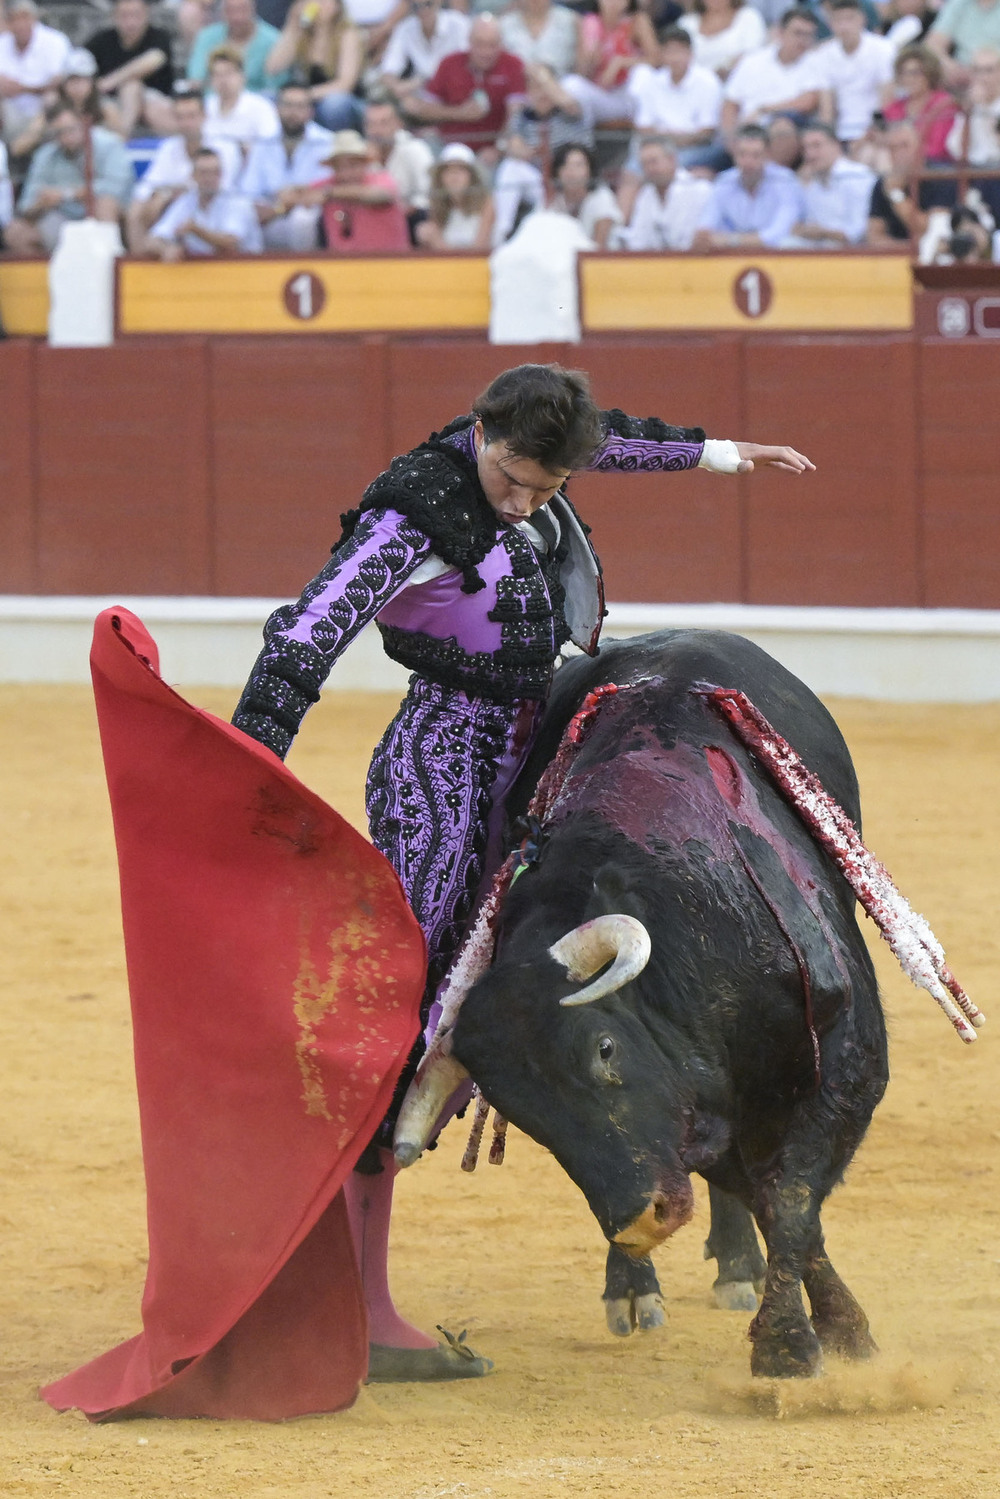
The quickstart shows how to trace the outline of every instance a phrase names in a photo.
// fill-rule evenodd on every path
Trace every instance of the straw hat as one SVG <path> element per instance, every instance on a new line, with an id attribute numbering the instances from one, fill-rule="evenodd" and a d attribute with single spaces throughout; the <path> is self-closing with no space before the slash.
<path id="1" fill-rule="evenodd" d="M 370 155 L 368 144 L 357 130 L 345 129 L 334 133 L 327 155 L 323 159 L 322 164 L 326 165 L 334 163 L 338 158 L 348 157 L 368 159 Z"/>

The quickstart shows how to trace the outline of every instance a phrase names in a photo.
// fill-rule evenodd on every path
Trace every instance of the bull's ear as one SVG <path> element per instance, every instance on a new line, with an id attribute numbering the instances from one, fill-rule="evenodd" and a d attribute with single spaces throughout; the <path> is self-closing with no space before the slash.
<path id="1" fill-rule="evenodd" d="M 719 1116 L 698 1111 L 693 1113 L 687 1118 L 685 1134 L 679 1149 L 679 1155 L 684 1168 L 689 1171 L 699 1171 L 715 1163 L 729 1146 L 731 1136 L 729 1124 Z"/>

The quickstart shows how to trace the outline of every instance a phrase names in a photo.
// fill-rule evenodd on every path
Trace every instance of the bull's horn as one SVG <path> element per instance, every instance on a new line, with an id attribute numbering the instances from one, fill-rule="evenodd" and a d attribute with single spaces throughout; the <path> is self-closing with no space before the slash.
<path id="1" fill-rule="evenodd" d="M 575 1006 L 589 1003 L 618 990 L 638 976 L 646 966 L 651 952 L 651 941 L 645 926 L 635 918 L 624 914 L 614 914 L 596 918 L 571 931 L 550 947 L 549 954 L 566 969 L 568 977 L 576 981 L 587 979 L 613 958 L 612 967 L 600 978 L 575 994 L 561 998 L 562 1006 Z"/>
<path id="2" fill-rule="evenodd" d="M 469 1079 L 469 1073 L 452 1055 L 440 1053 L 428 1057 L 426 1066 L 421 1068 L 410 1085 L 401 1107 L 394 1133 L 394 1159 L 400 1167 L 407 1167 L 413 1164 L 424 1150 L 441 1113 L 455 1089 Z"/>

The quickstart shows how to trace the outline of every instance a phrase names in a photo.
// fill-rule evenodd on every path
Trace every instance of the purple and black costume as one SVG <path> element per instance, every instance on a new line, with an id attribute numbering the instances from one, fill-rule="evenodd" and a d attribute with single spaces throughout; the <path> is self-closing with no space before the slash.
<path id="1" fill-rule="evenodd" d="M 342 517 L 343 533 L 328 563 L 294 604 L 277 609 L 265 626 L 265 642 L 232 721 L 283 758 L 338 656 L 369 621 L 376 618 L 388 656 L 413 670 L 407 696 L 374 753 L 367 782 L 367 805 L 372 841 L 393 865 L 427 938 L 429 962 L 425 1015 L 502 855 L 503 801 L 530 747 L 561 646 L 568 640 L 595 655 L 604 610 L 599 563 L 581 523 L 562 490 L 524 526 L 509 526 L 491 509 L 479 482 L 473 439 L 474 416 L 464 416 L 391 465 L 368 488 L 358 509 Z M 606 437 L 587 467 L 592 470 L 675 471 L 698 466 L 706 434 L 613 411 L 604 413 Z"/>

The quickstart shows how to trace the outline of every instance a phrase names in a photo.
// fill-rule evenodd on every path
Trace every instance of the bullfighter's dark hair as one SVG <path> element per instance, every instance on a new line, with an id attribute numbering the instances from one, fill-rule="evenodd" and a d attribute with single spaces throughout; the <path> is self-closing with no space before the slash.
<path id="1" fill-rule="evenodd" d="M 583 372 L 568 370 L 557 364 L 524 364 L 502 372 L 474 402 L 473 413 L 480 419 L 487 442 L 504 441 L 514 455 L 534 460 L 552 474 L 585 465 L 605 436 L 601 414 L 590 393 L 588 377 Z"/>

